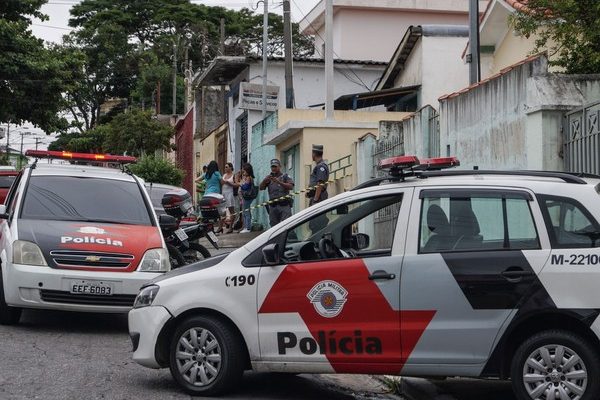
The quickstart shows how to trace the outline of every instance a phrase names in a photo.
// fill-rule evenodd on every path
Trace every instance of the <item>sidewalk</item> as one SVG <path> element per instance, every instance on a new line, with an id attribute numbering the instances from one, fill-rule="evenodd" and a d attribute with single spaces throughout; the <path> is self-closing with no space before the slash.
<path id="1" fill-rule="evenodd" d="M 239 233 L 232 233 L 228 234 L 222 233 L 217 235 L 218 240 L 218 244 L 221 249 L 226 249 L 233 250 L 241 247 L 256 237 L 263 233 L 263 231 L 257 231 L 259 232 Z M 211 245 L 206 238 L 199 239 L 199 243 L 205 246 L 210 251 L 215 249 Z"/>

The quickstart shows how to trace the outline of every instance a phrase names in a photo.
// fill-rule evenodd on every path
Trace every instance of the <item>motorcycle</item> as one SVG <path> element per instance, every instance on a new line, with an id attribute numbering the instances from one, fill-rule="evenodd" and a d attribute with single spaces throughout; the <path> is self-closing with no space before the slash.
<path id="1" fill-rule="evenodd" d="M 193 210 L 193 206 L 190 194 L 184 189 L 179 189 L 166 192 L 161 201 L 166 213 L 177 220 L 177 224 L 161 227 L 169 253 L 171 264 L 173 269 L 211 257 L 211 255 L 207 248 L 197 241 L 204 236 L 215 249 L 219 249 L 218 240 L 214 232 L 214 224 L 208 219 L 189 224 L 181 225 L 182 219 L 191 215 Z"/>

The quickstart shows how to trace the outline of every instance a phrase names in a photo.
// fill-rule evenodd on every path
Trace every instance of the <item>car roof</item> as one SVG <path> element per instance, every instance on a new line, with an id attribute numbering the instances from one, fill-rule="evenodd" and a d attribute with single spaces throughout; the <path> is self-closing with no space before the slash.
<path id="1" fill-rule="evenodd" d="M 32 176 L 62 176 L 85 177 L 91 177 L 117 180 L 135 182 L 133 175 L 124 172 L 118 169 L 85 165 L 63 164 L 55 164 L 37 163 L 34 168 L 33 165 L 27 167 L 32 169 Z"/>
<path id="2" fill-rule="evenodd" d="M 411 176 L 402 181 L 395 181 L 387 182 L 356 190 L 361 191 L 371 188 L 396 187 L 417 187 L 440 186 L 470 186 L 475 185 L 485 187 L 492 187 L 496 186 L 528 189 L 540 193 L 563 193 L 600 188 L 600 176 L 575 177 L 573 181 L 567 182 L 561 178 L 562 174 L 549 172 L 545 174 L 533 170 L 529 176 L 526 171 L 519 171 L 519 175 L 512 171 L 487 171 L 483 174 L 478 171 L 464 171 L 464 173 L 454 174 L 435 173 L 430 176 L 425 174 L 420 177 Z"/>

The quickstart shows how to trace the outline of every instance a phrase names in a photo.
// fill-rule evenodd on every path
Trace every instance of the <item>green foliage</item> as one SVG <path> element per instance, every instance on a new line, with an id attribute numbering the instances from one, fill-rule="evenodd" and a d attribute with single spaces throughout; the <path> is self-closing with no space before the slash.
<path id="1" fill-rule="evenodd" d="M 526 9 L 522 9 L 512 16 L 511 23 L 517 31 L 526 36 L 536 35 L 536 51 L 548 49 L 551 56 L 550 64 L 564 68 L 566 73 L 581 74 L 600 73 L 600 1 L 594 0 L 528 0 Z"/>
<path id="2" fill-rule="evenodd" d="M 175 186 L 181 186 L 185 173 L 167 160 L 162 159 L 151 156 L 144 156 L 139 159 L 137 163 L 130 166 L 130 170 L 135 174 L 148 182 L 167 184 Z"/>
<path id="3" fill-rule="evenodd" d="M 139 156 L 146 154 L 153 154 L 157 151 L 162 150 L 171 151 L 170 139 L 173 135 L 173 128 L 153 119 L 151 111 L 132 110 L 132 111 L 118 115 L 109 123 L 104 142 L 104 149 L 113 154 L 120 154 L 127 153 L 128 155 Z"/>
<path id="4" fill-rule="evenodd" d="M 170 140 L 173 135 L 172 128 L 153 119 L 150 111 L 143 111 L 134 109 L 128 112 L 116 115 L 109 123 L 99 125 L 82 133 L 78 132 L 69 134 L 63 134 L 49 146 L 49 150 L 65 150 L 79 152 L 121 154 L 126 154 L 138 157 L 145 154 L 153 154 L 157 151 L 172 151 Z"/>
<path id="5" fill-rule="evenodd" d="M 27 121 L 42 128 L 49 133 L 63 129 L 68 123 L 56 115 L 61 108 L 63 81 L 70 64 L 53 51 L 44 47 L 43 41 L 34 37 L 29 28 L 32 17 L 47 18 L 38 10 L 46 0 L 1 0 L 0 8 L 0 122 L 20 123 Z"/>

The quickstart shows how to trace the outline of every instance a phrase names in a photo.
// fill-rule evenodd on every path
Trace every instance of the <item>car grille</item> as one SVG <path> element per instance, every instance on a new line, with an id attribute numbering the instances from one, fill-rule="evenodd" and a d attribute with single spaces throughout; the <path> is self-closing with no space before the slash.
<path id="1" fill-rule="evenodd" d="M 118 295 L 104 296 L 80 294 L 73 294 L 69 292 L 52 290 L 41 289 L 40 292 L 41 299 L 45 302 L 70 304 L 87 305 L 112 306 L 132 307 L 135 301 L 136 295 L 123 295 L 125 294 Z"/>
<path id="2" fill-rule="evenodd" d="M 126 254 L 99 252 L 76 251 L 68 250 L 56 250 L 49 253 L 57 267 L 73 267 L 96 268 L 112 268 L 127 269 L 131 264 L 135 258 L 132 254 Z"/>

